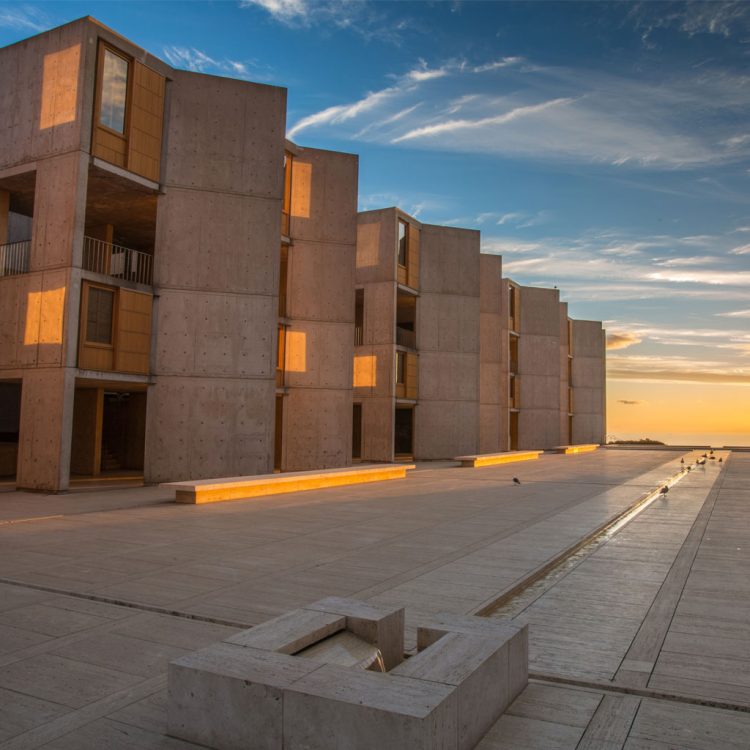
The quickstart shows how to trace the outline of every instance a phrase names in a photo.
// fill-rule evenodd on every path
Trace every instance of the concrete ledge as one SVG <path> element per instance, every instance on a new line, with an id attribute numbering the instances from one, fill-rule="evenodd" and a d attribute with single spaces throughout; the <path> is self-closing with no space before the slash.
<path id="1" fill-rule="evenodd" d="M 569 445 L 557 446 L 549 450 L 553 453 L 570 455 L 594 451 L 599 448 L 599 444 L 580 444 L 576 445 Z"/>
<path id="2" fill-rule="evenodd" d="M 494 465 L 538 459 L 542 451 L 514 451 L 491 454 L 484 454 L 470 455 L 455 457 L 455 460 L 461 462 L 461 467 L 477 468 Z"/>
<path id="3" fill-rule="evenodd" d="M 199 504 L 242 499 L 323 488 L 404 478 L 408 470 L 416 467 L 412 464 L 376 464 L 350 468 L 259 475 L 166 483 L 159 486 L 175 490 L 177 503 Z"/>

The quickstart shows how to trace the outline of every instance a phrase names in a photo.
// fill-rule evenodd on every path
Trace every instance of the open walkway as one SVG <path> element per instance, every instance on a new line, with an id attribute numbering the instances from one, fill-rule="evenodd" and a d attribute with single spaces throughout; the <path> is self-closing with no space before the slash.
<path id="1" fill-rule="evenodd" d="M 465 613 L 483 609 L 679 471 L 680 452 L 606 450 L 579 456 L 544 456 L 538 461 L 480 470 L 422 467 L 405 480 L 379 485 L 361 485 L 206 506 L 176 506 L 160 488 L 126 489 L 61 497 L 0 493 L 0 748 L 188 748 L 189 744 L 163 737 L 165 668 L 169 660 L 285 611 L 331 594 L 405 604 L 411 625 L 424 613 L 445 610 Z M 709 747 L 653 736 L 653 726 L 672 727 L 664 718 L 676 710 L 713 712 L 730 726 L 750 746 L 750 715 L 740 710 L 747 702 L 749 665 L 737 662 L 750 656 L 746 586 L 740 565 L 747 565 L 750 531 L 747 513 L 750 454 L 733 454 L 723 472 L 717 463 L 691 473 L 614 536 L 527 602 L 512 614 L 530 623 L 532 684 L 487 738 L 482 748 L 626 747 L 630 748 Z M 628 733 L 598 745 L 598 728 L 613 710 Z M 689 702 L 698 697 L 719 703 L 723 708 L 704 708 Z"/>

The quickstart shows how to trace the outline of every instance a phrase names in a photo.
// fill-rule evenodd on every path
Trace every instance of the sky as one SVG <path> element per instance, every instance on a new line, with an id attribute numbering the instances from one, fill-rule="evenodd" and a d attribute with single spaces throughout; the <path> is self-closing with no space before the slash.
<path id="1" fill-rule="evenodd" d="M 222 2 L 70 2 L 0 3 L 0 46 L 85 15 L 92 15 L 175 67 L 288 87 L 288 136 L 301 145 L 360 154 L 360 210 L 397 205 L 423 222 L 481 229 L 483 251 L 502 254 L 504 274 L 525 285 L 558 286 L 572 317 L 603 320 L 608 332 L 608 435 L 614 438 L 649 437 L 675 443 L 688 436 L 721 444 L 750 444 L 750 2 L 381 2 L 330 0 L 229 0 Z"/>

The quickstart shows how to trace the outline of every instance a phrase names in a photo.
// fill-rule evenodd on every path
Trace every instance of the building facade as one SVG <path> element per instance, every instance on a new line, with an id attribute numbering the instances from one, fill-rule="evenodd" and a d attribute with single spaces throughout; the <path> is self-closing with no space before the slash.
<path id="1" fill-rule="evenodd" d="M 14 476 L 17 487 L 46 491 L 66 491 L 72 476 L 139 475 L 152 482 L 346 466 L 354 459 L 389 461 L 401 455 L 427 459 L 561 442 L 604 439 L 602 325 L 569 321 L 556 291 L 524 288 L 502 279 L 500 257 L 481 255 L 479 232 L 423 224 L 396 209 L 357 214 L 358 159 L 355 155 L 305 148 L 286 140 L 286 89 L 176 70 L 89 17 L 0 49 L 0 476 Z M 557 398 L 548 388 L 557 377 Z"/>

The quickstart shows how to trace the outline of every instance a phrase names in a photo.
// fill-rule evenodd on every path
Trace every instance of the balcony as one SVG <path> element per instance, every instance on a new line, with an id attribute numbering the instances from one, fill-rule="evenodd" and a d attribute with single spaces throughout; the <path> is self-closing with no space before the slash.
<path id="1" fill-rule="evenodd" d="M 25 241 L 17 242 L 0 245 L 0 277 L 10 276 L 22 274 L 29 272 L 29 264 L 31 241 Z"/>
<path id="2" fill-rule="evenodd" d="M 397 345 L 412 349 L 416 349 L 416 332 L 408 329 L 397 326 L 396 329 L 396 341 Z"/>
<path id="3" fill-rule="evenodd" d="M 110 243 L 90 237 L 84 237 L 83 260 L 83 269 L 107 276 L 150 286 L 152 282 L 153 270 L 153 258 L 150 254 Z"/>

